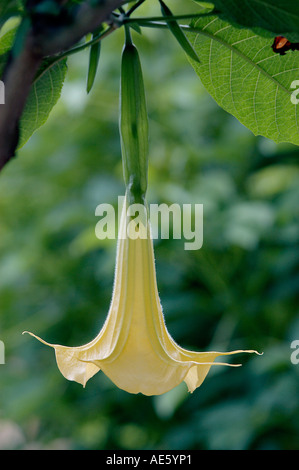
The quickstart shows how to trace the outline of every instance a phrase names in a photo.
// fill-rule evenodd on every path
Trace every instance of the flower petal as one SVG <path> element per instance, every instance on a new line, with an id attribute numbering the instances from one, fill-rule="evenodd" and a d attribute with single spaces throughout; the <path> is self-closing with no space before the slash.
<path id="1" fill-rule="evenodd" d="M 31 333 L 30 334 L 45 344 L 55 349 L 57 364 L 61 372 L 67 379 L 79 382 L 84 386 L 92 376 L 101 370 L 120 388 L 130 393 L 142 393 L 146 395 L 159 395 L 168 391 L 185 381 L 190 393 L 201 385 L 212 365 L 238 366 L 238 364 L 230 364 L 214 361 L 217 357 L 245 352 L 256 353 L 252 350 L 240 350 L 228 352 L 195 352 L 184 349 L 177 345 L 169 333 L 165 324 L 157 287 L 153 245 L 146 209 L 143 205 L 143 216 L 134 225 L 134 219 L 127 217 L 127 206 L 125 201 L 121 218 L 114 287 L 111 304 L 107 318 L 100 332 L 94 340 L 87 344 L 79 347 L 69 347 L 48 343 Z M 142 233 L 142 238 L 136 237 L 136 228 Z"/>

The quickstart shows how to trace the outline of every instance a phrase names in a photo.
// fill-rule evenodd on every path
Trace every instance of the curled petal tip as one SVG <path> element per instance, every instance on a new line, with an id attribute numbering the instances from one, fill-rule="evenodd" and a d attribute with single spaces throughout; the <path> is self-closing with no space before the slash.
<path id="1" fill-rule="evenodd" d="M 22 335 L 27 334 L 29 334 L 31 336 L 36 337 L 34 334 L 26 330 L 22 332 Z"/>
<path id="2" fill-rule="evenodd" d="M 54 347 L 53 346 L 53 345 L 43 340 L 43 339 L 36 335 L 31 332 L 27 331 L 23 331 L 22 334 L 28 334 L 33 337 L 35 338 L 42 343 L 48 346 Z"/>
<path id="3" fill-rule="evenodd" d="M 251 353 L 259 355 L 263 355 L 264 353 L 265 352 L 261 352 L 254 350 L 244 350 L 246 351 L 242 351 L 246 353 Z"/>

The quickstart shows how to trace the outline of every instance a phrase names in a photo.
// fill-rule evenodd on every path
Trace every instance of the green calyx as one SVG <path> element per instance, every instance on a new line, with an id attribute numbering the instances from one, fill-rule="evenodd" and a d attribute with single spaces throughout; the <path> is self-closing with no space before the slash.
<path id="1" fill-rule="evenodd" d="M 130 203 L 144 203 L 145 196 L 147 188 L 148 170 L 148 119 L 144 86 L 141 65 L 138 52 L 135 46 L 132 42 L 128 28 L 126 28 L 126 40 L 122 54 L 121 75 L 120 104 L 120 119 L 119 124 L 121 143 L 124 178 L 128 197 Z"/>

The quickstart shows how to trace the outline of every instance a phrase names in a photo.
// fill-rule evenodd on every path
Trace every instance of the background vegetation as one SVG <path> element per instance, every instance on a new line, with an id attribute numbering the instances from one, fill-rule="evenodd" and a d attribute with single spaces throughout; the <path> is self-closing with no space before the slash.
<path id="1" fill-rule="evenodd" d="M 119 390 L 101 372 L 89 381 L 85 389 L 76 383 L 66 381 L 58 371 L 52 351 L 21 332 L 29 329 L 51 342 L 69 345 L 83 344 L 93 338 L 102 325 L 109 307 L 114 271 L 115 241 L 98 241 L 95 236 L 95 207 L 102 202 L 117 204 L 117 197 L 124 192 L 118 129 L 118 102 L 120 58 L 124 31 L 116 32 L 104 42 L 97 81 L 89 96 L 85 93 L 87 54 L 81 53 L 70 59 L 68 77 L 63 92 L 46 125 L 36 132 L 14 160 L 5 168 L 0 178 L 0 338 L 6 346 L 6 364 L 0 366 L 0 449 L 11 449 L 298 449 L 299 421 L 299 366 L 291 363 L 291 342 L 299 337 L 298 302 L 299 272 L 298 148 L 289 144 L 276 144 L 264 138 L 254 136 L 233 117 L 221 109 L 206 92 L 181 51 L 166 31 L 149 30 L 143 35 L 133 34 L 142 58 L 150 119 L 150 154 L 149 199 L 155 202 L 204 203 L 204 246 L 199 252 L 184 251 L 183 241 L 161 240 L 155 243 L 158 283 L 166 321 L 171 334 L 180 345 L 197 350 L 250 348 L 265 352 L 263 356 L 241 358 L 243 368 L 213 368 L 202 386 L 190 396 L 183 384 L 167 394 L 157 397 L 134 396 Z"/>

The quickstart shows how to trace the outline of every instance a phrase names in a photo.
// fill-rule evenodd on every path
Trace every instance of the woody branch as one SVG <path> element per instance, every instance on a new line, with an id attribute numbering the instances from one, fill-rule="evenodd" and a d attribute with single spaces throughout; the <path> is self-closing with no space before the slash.
<path id="1" fill-rule="evenodd" d="M 85 2 L 75 11 L 72 18 L 58 24 L 54 27 L 45 21 L 42 27 L 34 23 L 34 17 L 32 17 L 32 25 L 27 33 L 21 53 L 14 57 L 10 57 L 1 78 L 5 85 L 5 104 L 0 105 L 0 171 L 15 155 L 19 137 L 19 123 L 35 76 L 43 58 L 48 57 L 67 50 L 76 44 L 87 34 L 93 31 L 109 18 L 113 11 L 122 5 L 123 0 L 99 0 L 94 7 Z M 59 6 L 63 6 L 64 0 L 55 0 Z M 28 4 L 37 3 L 41 0 L 29 0 Z"/>

